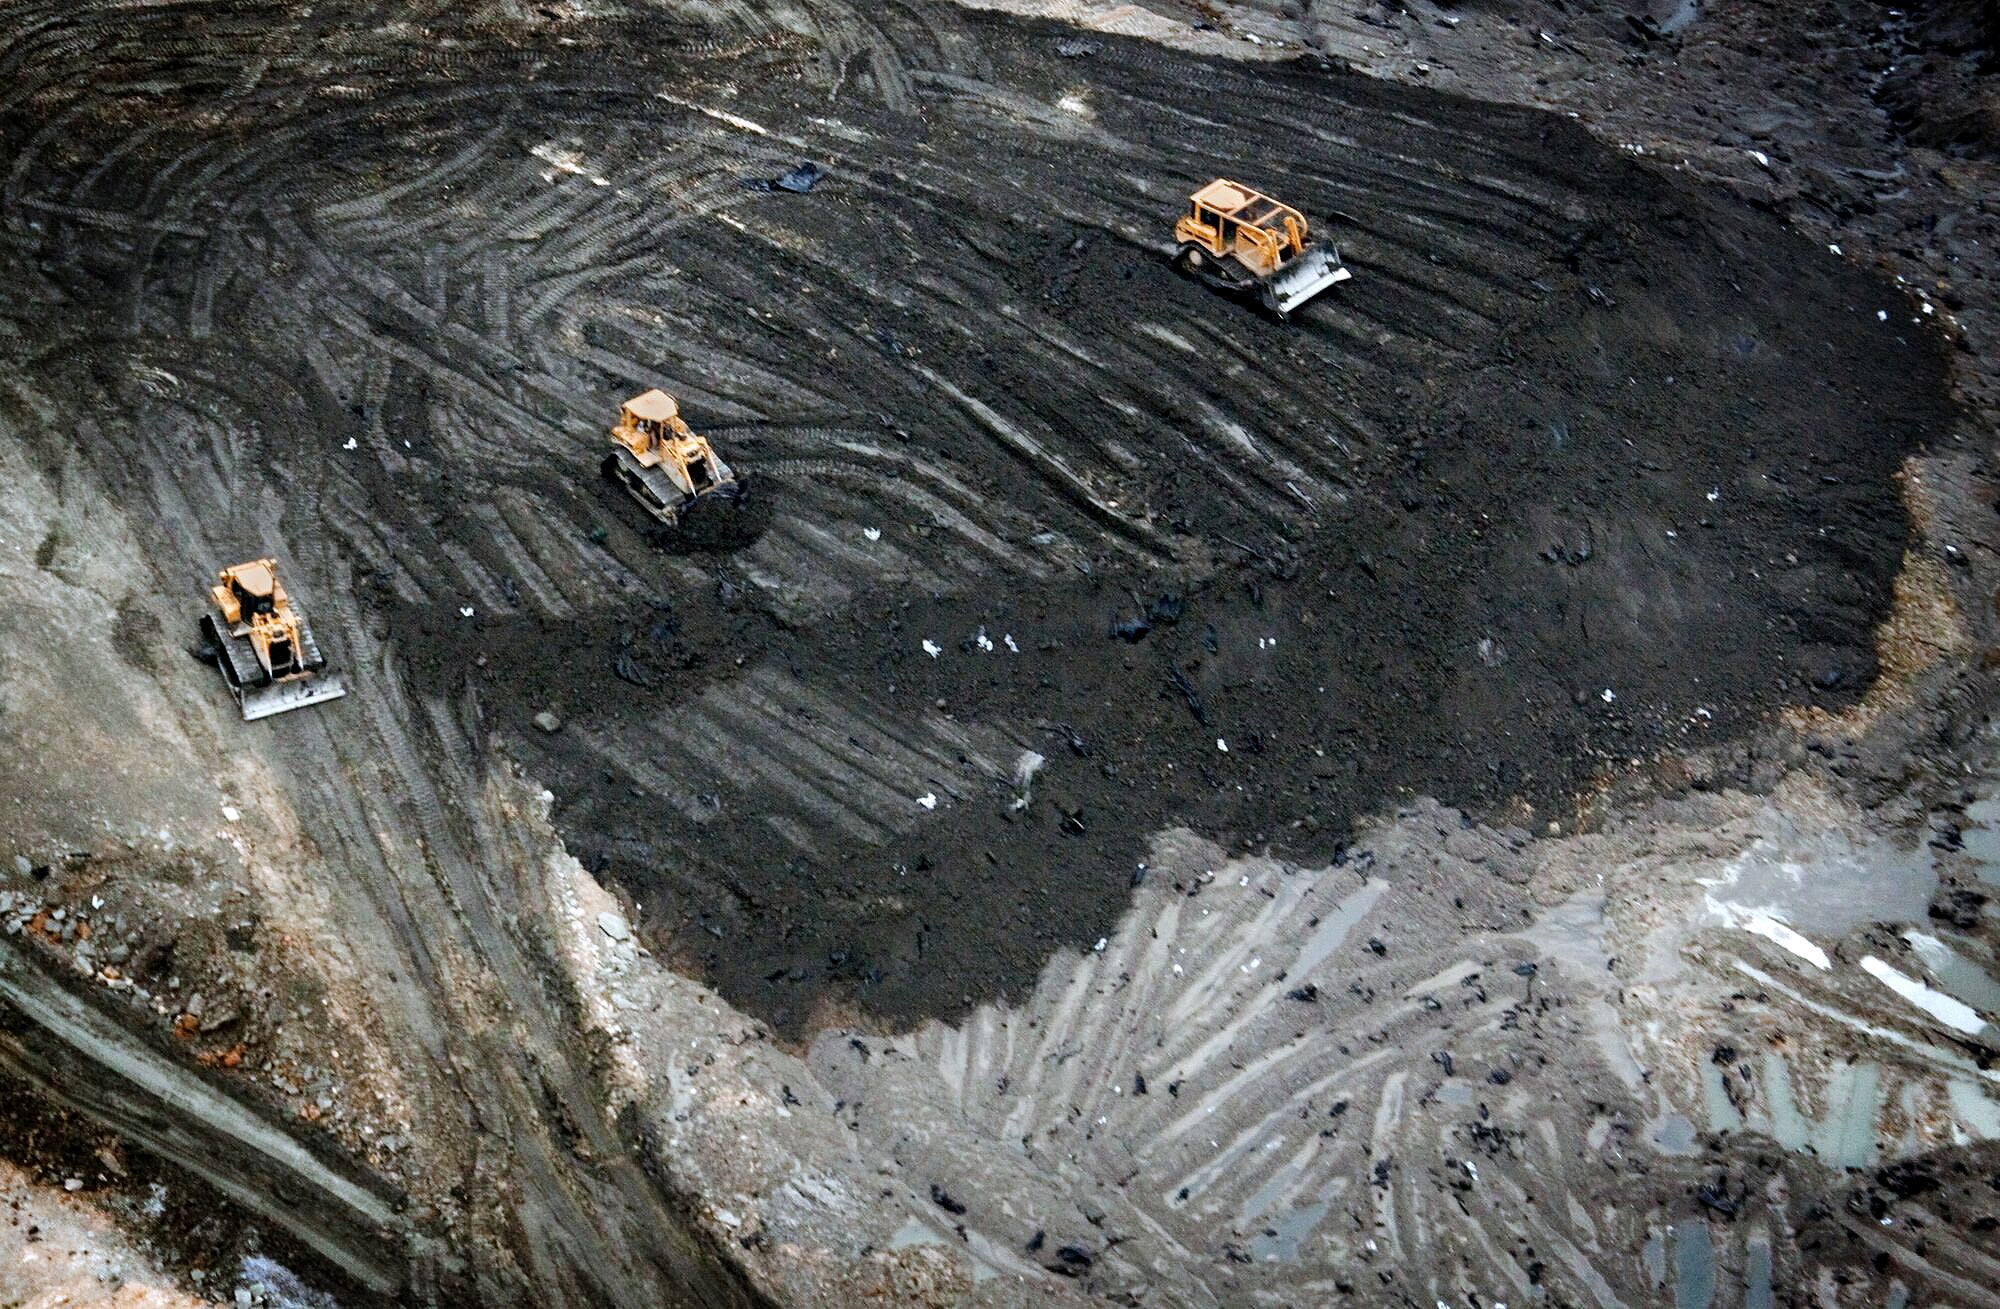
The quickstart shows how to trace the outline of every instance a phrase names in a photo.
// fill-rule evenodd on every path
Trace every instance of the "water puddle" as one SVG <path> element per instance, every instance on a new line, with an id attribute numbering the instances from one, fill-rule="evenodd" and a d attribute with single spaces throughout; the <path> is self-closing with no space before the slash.
<path id="1" fill-rule="evenodd" d="M 1250 1244 L 1250 1254 L 1257 1263 L 1270 1262 L 1293 1263 L 1298 1261 L 1302 1247 L 1331 1207 L 1331 1201 L 1321 1201 L 1300 1207 L 1273 1220 L 1253 1238 Z"/>
<path id="2" fill-rule="evenodd" d="M 1962 1079 L 1955 1079 L 1947 1084 L 1947 1093 L 1961 1137 L 1990 1140 L 2000 1138 L 2000 1103 L 1987 1096 L 1976 1083 Z"/>
<path id="3" fill-rule="evenodd" d="M 1313 970 L 1343 943 L 1348 934 L 1367 914 L 1386 891 L 1389 884 L 1383 880 L 1371 877 L 1365 885 L 1342 901 L 1335 910 L 1324 918 L 1302 949 L 1288 976 L 1299 979 L 1308 979 Z"/>
<path id="4" fill-rule="evenodd" d="M 1973 860 L 1977 876 L 1989 885 L 2000 886 L 2000 795 L 1986 796 L 1967 807 L 1961 835 L 1964 852 Z"/>
<path id="5" fill-rule="evenodd" d="M 1827 1111 L 1816 1121 L 1801 1108 L 1786 1058 L 1774 1052 L 1764 1054 L 1759 1061 L 1765 1121 L 1758 1123 L 1783 1148 L 1796 1152 L 1809 1151 L 1828 1166 L 1840 1168 L 1863 1167 L 1873 1164 L 1881 1151 L 1877 1125 L 1883 1101 L 1879 1067 L 1872 1063 L 1846 1064 L 1834 1067 L 1821 1094 Z"/>
<path id="6" fill-rule="evenodd" d="M 1874 1165 L 1878 1154 L 1877 1121 L 1882 1102 L 1879 1069 L 1874 1063 L 1841 1065 L 1830 1077 L 1825 1094 L 1827 1113 L 1810 1135 L 1810 1143 L 1816 1155 L 1827 1165 L 1838 1168 L 1862 1168 Z"/>
<path id="7" fill-rule="evenodd" d="M 1666 1280 L 1666 1247 L 1663 1235 L 1658 1230 L 1652 1230 L 1641 1252 L 1642 1263 L 1651 1286 L 1657 1290 L 1664 1287 Z"/>
<path id="8" fill-rule="evenodd" d="M 928 1226 L 915 1218 L 908 1218 L 892 1237 L 889 1246 L 892 1251 L 928 1244 L 944 1244 L 943 1239 Z"/>
<path id="9" fill-rule="evenodd" d="M 1685 1155 L 1693 1152 L 1695 1140 L 1695 1127 L 1691 1120 L 1679 1114 L 1670 1114 L 1649 1124 L 1648 1139 L 1660 1152 L 1671 1155 Z"/>
<path id="10" fill-rule="evenodd" d="M 1861 968 L 1901 998 L 1941 1023 L 1963 1034 L 1982 1038 L 2000 1046 L 2000 1033 L 1996 1033 L 1971 1006 L 1956 998 L 1918 981 L 1873 955 L 1867 955 L 1860 962 Z"/>
<path id="11" fill-rule="evenodd" d="M 2000 984 L 1977 964 L 1963 956 L 1942 940 L 1923 932 L 1910 930 L 1903 935 L 1932 973 L 1950 994 L 1988 1015 L 2000 1015 Z"/>
<path id="12" fill-rule="evenodd" d="M 1809 1139 L 1809 1123 L 1797 1104 L 1785 1058 L 1774 1052 L 1766 1052 L 1761 1059 L 1762 1078 L 1772 1135 L 1783 1148 L 1794 1151 L 1804 1151 Z"/>
<path id="13" fill-rule="evenodd" d="M 1714 1300 L 1716 1289 L 1716 1269 L 1714 1248 L 1707 1225 L 1699 1222 L 1688 1222 L 1670 1227 L 1674 1272 L 1674 1298 L 1676 1309 L 1708 1309 Z"/>
<path id="14" fill-rule="evenodd" d="M 1859 845 L 1837 830 L 1809 830 L 1775 814 L 1776 828 L 1723 867 L 1718 878 L 1705 882 L 1708 912 L 1724 923 L 1764 936 L 1789 952 L 1825 969 L 1829 963 L 1825 950 L 1811 938 L 1832 941 L 1865 924 L 1877 922 L 1924 922 L 1938 875 L 1922 850 L 1879 843 Z"/>
<path id="15" fill-rule="evenodd" d="M 1534 943 L 1546 957 L 1574 968 L 1583 976 L 1602 976 L 1610 964 L 1606 948 L 1605 895 L 1599 891 L 1573 895 L 1543 914 L 1522 935 Z"/>
<path id="16" fill-rule="evenodd" d="M 1757 1236 L 1749 1239 L 1746 1258 L 1744 1309 L 1773 1309 L 1772 1269 L 1773 1265 L 1772 1245 L 1767 1237 Z"/>

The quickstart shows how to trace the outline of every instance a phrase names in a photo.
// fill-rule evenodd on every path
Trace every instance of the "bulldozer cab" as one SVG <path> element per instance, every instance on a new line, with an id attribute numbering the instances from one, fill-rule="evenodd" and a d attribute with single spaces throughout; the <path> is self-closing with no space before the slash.
<path id="1" fill-rule="evenodd" d="M 250 623 L 260 616 L 271 615 L 284 603 L 284 592 L 277 581 L 275 560 L 261 559 L 223 569 L 218 576 L 219 583 L 212 592 L 216 604 L 231 625 Z"/>
<path id="2" fill-rule="evenodd" d="M 268 561 L 257 561 L 231 570 L 226 574 L 227 580 L 239 603 L 248 612 L 254 614 L 269 614 L 275 609 L 276 582 L 274 572 Z"/>
<path id="3" fill-rule="evenodd" d="M 676 436 L 691 434 L 679 418 L 677 401 L 660 390 L 653 389 L 631 399 L 621 406 L 621 426 L 639 437 L 643 447 L 665 442 Z"/>
<path id="4" fill-rule="evenodd" d="M 1181 239 L 1195 241 L 1217 257 L 1234 256 L 1258 275 L 1268 275 L 1287 260 L 1303 252 L 1308 229 L 1301 212 L 1231 180 L 1217 179 L 1193 194 L 1188 215 L 1182 220 Z"/>
<path id="5" fill-rule="evenodd" d="M 696 434 L 679 417 L 677 400 L 656 388 L 627 401 L 621 408 L 621 424 L 613 435 L 646 466 L 665 465 L 686 494 L 697 495 L 713 490 L 721 484 L 714 452 L 706 439 Z"/>

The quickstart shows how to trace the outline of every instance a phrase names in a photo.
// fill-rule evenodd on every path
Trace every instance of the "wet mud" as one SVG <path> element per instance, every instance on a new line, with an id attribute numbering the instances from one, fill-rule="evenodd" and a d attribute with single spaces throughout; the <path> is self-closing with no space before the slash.
<path id="1" fill-rule="evenodd" d="M 0 109 L 0 138 L 13 143 L 5 288 L 42 391 L 71 396 L 87 422 L 46 433 L 49 460 L 74 447 L 131 506 L 157 509 L 163 572 L 191 588 L 222 554 L 284 554 L 330 657 L 381 645 L 350 693 L 413 691 L 439 754 L 516 757 L 552 791 L 567 846 L 631 899 L 654 948 L 792 1036 L 838 1017 L 899 1027 L 1025 990 L 1055 948 L 1091 948 L 1125 908 L 1151 832 L 1181 822 L 1231 847 L 1334 860 L 1355 818 L 1419 792 L 1488 819 L 1571 822 L 1580 797 L 1651 757 L 1739 735 L 1785 705 L 1845 706 L 1865 691 L 1907 529 L 1894 478 L 1904 457 L 1951 424 L 1941 352 L 1900 291 L 1757 212 L 1606 147 L 1563 119 L 1367 81 L 1314 62 L 1247 68 L 1106 37 L 1067 59 L 1054 26 L 912 5 L 808 43 L 771 25 L 735 35 L 644 16 L 558 26 L 467 22 L 420 56 L 365 25 L 298 19 L 249 88 L 200 76 L 201 50 L 264 38 L 168 12 L 102 35 L 97 88 L 22 80 Z M 1356 276 L 1284 324 L 1175 276 L 1163 256 L 1182 197 L 1220 173 L 1270 187 L 1320 220 Z M 657 384 L 753 483 L 743 530 L 674 543 L 597 474 L 616 403 Z M 749 187 L 807 158 L 829 171 L 806 195 Z"/>

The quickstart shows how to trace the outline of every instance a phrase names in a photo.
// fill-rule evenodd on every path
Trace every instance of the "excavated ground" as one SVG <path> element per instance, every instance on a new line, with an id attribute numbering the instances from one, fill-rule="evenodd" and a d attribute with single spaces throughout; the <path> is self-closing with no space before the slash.
<path id="1" fill-rule="evenodd" d="M 1991 681 L 1991 496 L 1972 442 L 1989 433 L 1991 171 L 1956 150 L 1986 87 L 1975 12 L 1916 26 L 1863 5 L 1651 4 L 1643 22 L 1591 3 L 1381 7 L 994 2 L 1220 51 L 1337 50 L 1388 76 L 1582 110 L 1580 123 L 1286 61 L 1246 64 L 946 4 L 47 4 L 0 9 L 0 1075 L 65 1109 L 0 1123 L 0 1150 L 120 1217 L 193 1293 L 256 1289 L 274 1259 L 354 1303 L 747 1304 L 1356 1303 L 1767 1303 L 1838 1283 L 1869 1299 L 1999 1304 L 2000 1258 L 1976 1223 L 2000 1127 Z M 1180 280 L 1165 265 L 1170 220 L 1189 188 L 1221 172 L 1272 186 L 1313 213 L 1357 275 L 1286 326 Z M 246 728 L 184 646 L 216 564 L 276 552 L 352 693 L 341 703 Z M 618 400 L 663 385 L 755 484 L 748 511 L 706 542 L 663 541 L 596 471 Z M 806 159 L 830 170 L 808 195 L 763 185 Z"/>
<path id="2" fill-rule="evenodd" d="M 6 197 L 22 256 L 7 271 L 37 383 L 79 420 L 43 429 L 50 460 L 78 446 L 127 503 L 157 508 L 161 572 L 188 589 L 220 558 L 278 552 L 362 697 L 384 689 L 373 651 L 456 717 L 435 748 L 507 751 L 555 791 L 565 840 L 640 905 L 651 937 L 737 1004 L 792 1032 L 852 1012 L 898 1026 L 1024 988 L 1053 949 L 1103 936 L 1125 905 L 1146 835 L 1177 820 L 1231 843 L 1328 856 L 1355 815 L 1418 792 L 1473 811 L 1566 820 L 1604 776 L 1665 749 L 1740 732 L 1782 704 L 1847 705 L 1873 677 L 1871 641 L 1906 535 L 1892 477 L 1904 455 L 1949 424 L 1940 350 L 1902 292 L 1747 210 L 1615 153 L 1556 118 L 1383 85 L 1312 63 L 1252 68 L 1006 18 L 912 8 L 876 18 L 880 55 L 819 86 L 820 48 L 770 33 L 734 49 L 656 16 L 598 20 L 519 44 L 508 27 L 465 25 L 429 54 L 329 21 L 242 85 L 200 70 L 263 31 L 258 15 L 166 10 L 96 34 L 91 79 L 54 81 L 16 51 L 4 134 L 17 145 Z M 1180 196 L 1215 173 L 1264 182 L 1319 217 L 1358 275 L 1286 326 L 1175 277 L 1159 255 Z M 659 383 L 755 482 L 754 540 L 721 550 L 664 552 L 595 473 L 604 424 L 626 393 Z M 810 195 L 750 189 L 807 157 L 832 170 Z M 150 665 L 195 678 L 162 631 L 129 635 Z"/>

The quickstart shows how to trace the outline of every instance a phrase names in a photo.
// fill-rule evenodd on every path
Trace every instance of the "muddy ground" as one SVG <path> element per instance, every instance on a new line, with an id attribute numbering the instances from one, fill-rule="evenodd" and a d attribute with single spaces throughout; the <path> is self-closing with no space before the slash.
<path id="1" fill-rule="evenodd" d="M 943 1178 L 954 1130 L 1002 1140 L 1078 1105 L 1017 1092 L 1014 1044 L 976 1058 L 973 1036 L 1012 1014 L 1088 1045 L 1125 1020 L 1076 999 L 1092 968 L 1169 987 L 1134 927 L 1239 855 L 1244 888 L 1316 868 L 1303 924 L 1246 914 L 1245 948 L 1317 938 L 1318 916 L 1384 866 L 1395 913 L 1433 933 L 1416 958 L 1447 972 L 1451 947 L 1516 953 L 1527 930 L 1583 884 L 1552 838 L 1710 795 L 1767 792 L 1788 769 L 1830 766 L 1905 786 L 1922 768 L 1828 726 L 1879 720 L 1885 704 L 1951 749 L 1979 708 L 1912 679 L 1974 638 L 1910 621 L 1969 583 L 1965 464 L 1948 462 L 1979 422 L 1982 263 L 1961 279 L 1871 266 L 1858 235 L 1897 214 L 1830 200 L 1765 134 L 1696 166 L 1559 114 L 1364 75 L 1563 103 L 1508 79 L 1542 60 L 1626 78 L 1660 131 L 1688 107 L 1653 74 L 1688 61 L 1701 30 L 1510 7 L 1304 15 L 1120 10 L 1110 27 L 1176 24 L 1207 54 L 1106 31 L 944 6 L 14 7 L 2 15 L 1 407 L 24 501 L 21 575 L 110 603 L 98 695 L 11 685 L 9 704 L 91 701 L 75 725 L 15 708 L 22 741 L 55 762 L 5 777 L 21 846 L 150 842 L 212 782 L 263 836 L 215 850 L 266 899 L 236 986 L 300 971 L 203 1048 L 239 1049 L 314 1158 L 260 1139 L 270 1167 L 309 1179 L 230 1197 L 299 1239 L 367 1267 L 349 1293 L 641 1302 L 664 1285 L 709 1304 L 812 1283 L 826 1229 L 724 1202 L 668 1047 L 708 1015 L 775 1045 L 782 1098 L 721 1055 L 744 1106 L 831 1115 L 826 1170 L 916 1155 Z M 1118 1258 L 1081 1228 L 1066 1247 L 1235 1303 L 1237 1262 L 1276 1263 L 1257 1296 L 1285 1296 L 1361 1255 L 1254 1221 L 1350 1164 L 1365 1173 L 1405 1127 L 1406 1070 L 1375 1097 L 1374 1151 L 1296 1157 L 1288 1182 L 1246 1197 L 1131 1202 Z M 274 551 L 345 675 L 349 700 L 240 734 L 187 657 L 193 599 L 217 562 Z M 1187 191 L 1229 173 L 1282 192 L 1337 242 L 1356 276 L 1285 325 L 1180 279 L 1166 265 L 1171 221 Z M 656 384 L 753 480 L 743 517 L 712 541 L 664 540 L 596 471 L 618 401 Z M 1883 28 L 1885 130 L 1949 161 L 1981 159 L 1979 25 Z M 599 934 L 620 944 L 608 1014 L 593 1009 L 517 786 L 546 787 L 553 838 L 622 901 Z M 1383 815 L 1441 802 L 1452 826 L 1505 834 L 1467 869 L 1438 874 L 1478 920 L 1408 884 L 1426 837 L 1383 854 Z M 1164 1008 L 1208 1069 L 1283 1039 L 1255 1000 L 1213 987 Z M 129 897 L 135 950 L 223 931 L 189 904 L 54 861 L 53 898 Z M 957 1224 L 977 1267 L 1047 1294 L 1048 1259 L 1018 1213 Z M 918 1211 L 1117 1171 L 1029 1150 L 1011 1191 L 991 1176 L 908 1180 Z M 1394 918 L 1295 965 L 1423 982 Z M 889 1282 L 937 1258 L 884 1204 L 841 1221 Z M 1810 35 L 1701 54 L 1747 97 L 1743 67 L 1812 64 Z M 857 1031 L 939 1045 L 947 1087 L 871 1062 Z M 63 801 L 70 779 L 122 763 L 132 793 L 114 815 Z M 1342 1058 L 1372 1016 L 1334 1007 L 1301 1061 Z M 1209 1169 L 1149 1113 L 1144 1171 Z M 119 978 L 177 1022 L 189 989 L 168 969 Z M 706 1010 L 646 971 L 653 954 L 730 1006 Z M 1202 1089 L 1202 1104 L 1261 1113 L 1271 1089 Z M 806 195 L 762 183 L 806 159 L 829 174 Z M 1165 1079 L 1107 1047 L 1089 1077 Z M 965 1067 L 1000 1076 L 1001 1104 L 968 1099 Z M 120 715 L 114 695 L 136 678 L 160 699 Z"/>

